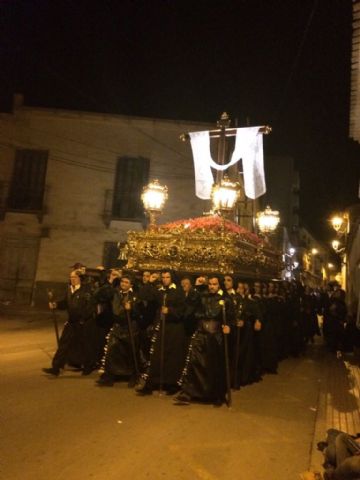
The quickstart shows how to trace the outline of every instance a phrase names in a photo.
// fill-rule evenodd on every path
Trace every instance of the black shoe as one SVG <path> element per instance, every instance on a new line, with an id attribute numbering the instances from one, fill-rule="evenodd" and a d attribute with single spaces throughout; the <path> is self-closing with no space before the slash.
<path id="1" fill-rule="evenodd" d="M 147 383 L 145 379 L 141 377 L 138 380 L 138 381 L 134 387 L 135 391 L 138 393 L 145 389 L 147 389 Z"/>
<path id="2" fill-rule="evenodd" d="M 128 388 L 132 388 L 136 387 L 138 383 L 137 384 L 137 380 L 136 376 L 131 376 L 128 382 Z"/>
<path id="3" fill-rule="evenodd" d="M 59 376 L 61 370 L 53 367 L 50 368 L 43 368 L 42 371 L 47 374 L 49 374 L 55 376 Z"/>
<path id="4" fill-rule="evenodd" d="M 191 397 L 186 393 L 182 391 L 180 391 L 173 399 L 174 403 L 177 405 L 189 405 L 191 401 Z"/>
<path id="5" fill-rule="evenodd" d="M 114 383 L 112 380 L 108 379 L 99 378 L 96 382 L 97 385 L 101 387 L 111 387 L 115 384 Z"/>

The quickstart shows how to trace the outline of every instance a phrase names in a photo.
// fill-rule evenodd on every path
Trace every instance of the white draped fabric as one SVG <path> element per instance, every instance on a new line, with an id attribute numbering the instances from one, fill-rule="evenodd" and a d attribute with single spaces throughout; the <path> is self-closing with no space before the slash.
<path id="1" fill-rule="evenodd" d="M 196 196 L 202 199 L 209 199 L 214 180 L 211 168 L 216 170 L 223 171 L 234 165 L 241 159 L 243 164 L 245 195 L 249 198 L 254 199 L 264 194 L 266 190 L 263 160 L 263 139 L 258 127 L 236 128 L 236 136 L 235 147 L 230 162 L 225 165 L 219 165 L 211 158 L 209 131 L 194 132 L 190 132 L 190 137 L 193 156 L 195 174 Z"/>

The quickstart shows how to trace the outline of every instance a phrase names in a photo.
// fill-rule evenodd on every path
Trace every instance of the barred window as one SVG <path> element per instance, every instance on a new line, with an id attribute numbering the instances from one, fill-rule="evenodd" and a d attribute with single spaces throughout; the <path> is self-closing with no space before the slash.
<path id="1" fill-rule="evenodd" d="M 149 159 L 141 157 L 123 157 L 118 159 L 116 171 L 112 211 L 113 218 L 128 220 L 142 220 L 144 216 L 143 206 L 141 200 L 142 187 L 147 184 L 149 180 L 149 171 L 150 163 Z"/>
<path id="2" fill-rule="evenodd" d="M 7 207 L 12 210 L 33 211 L 38 211 L 42 210 L 45 185 L 45 181 L 48 155 L 47 151 L 24 149 L 20 149 L 16 151 L 14 168 L 7 203 Z"/>

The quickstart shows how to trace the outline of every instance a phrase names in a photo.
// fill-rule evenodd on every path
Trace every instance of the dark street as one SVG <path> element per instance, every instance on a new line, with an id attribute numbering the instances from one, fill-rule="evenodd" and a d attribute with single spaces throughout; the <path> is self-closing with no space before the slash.
<path id="1" fill-rule="evenodd" d="M 254 478 L 285 480 L 299 478 L 299 474 L 309 468 L 317 409 L 322 361 L 318 360 L 320 347 L 314 347 L 306 357 L 281 362 L 279 374 L 266 376 L 263 381 L 233 394 L 233 407 L 230 411 L 226 406 L 216 408 L 210 405 L 173 406 L 171 397 L 138 397 L 125 383 L 102 389 L 93 385 L 98 373 L 82 378 L 78 372 L 67 370 L 58 378 L 50 378 L 41 373 L 41 368 L 49 364 L 55 345 L 51 321 L 47 314 L 32 314 L 17 316 L 1 317 L 1 389 L 3 453 L 1 462 L 2 478 L 14 480 L 77 479 L 160 478 L 218 480 Z"/>

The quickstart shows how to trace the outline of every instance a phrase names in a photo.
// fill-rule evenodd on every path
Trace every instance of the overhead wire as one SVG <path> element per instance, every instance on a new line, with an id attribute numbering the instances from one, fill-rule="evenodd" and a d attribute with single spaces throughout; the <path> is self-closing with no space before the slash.
<path id="1" fill-rule="evenodd" d="M 85 162 L 72 160 L 57 154 L 51 151 L 51 158 L 55 161 L 68 165 L 87 169 L 104 173 L 114 173 L 116 170 L 116 162 L 114 162 L 113 168 L 97 165 L 92 164 Z M 0 145 L 9 148 L 24 148 L 24 144 L 30 147 L 34 147 L 40 149 L 44 149 L 44 146 L 31 142 L 23 142 L 18 145 L 13 143 L 12 140 L 6 137 L 0 133 L 0 138 L 3 137 L 6 143 L 0 141 Z M 153 174 L 160 177 L 167 178 L 175 178 L 179 179 L 181 178 L 185 179 L 192 178 L 192 175 L 177 174 L 173 174 L 166 171 L 158 170 L 155 168 Z M 6 142 L 6 138 L 11 141 Z"/>
<path id="2" fill-rule="evenodd" d="M 279 116 L 284 103 L 288 94 L 289 89 L 295 73 L 306 41 L 310 28 L 312 22 L 318 5 L 318 0 L 314 0 L 311 10 L 308 17 L 298 49 L 293 61 L 291 69 L 284 88 L 282 91 L 282 95 L 278 104 L 277 108 L 276 108 L 272 117 L 275 122 Z"/>

